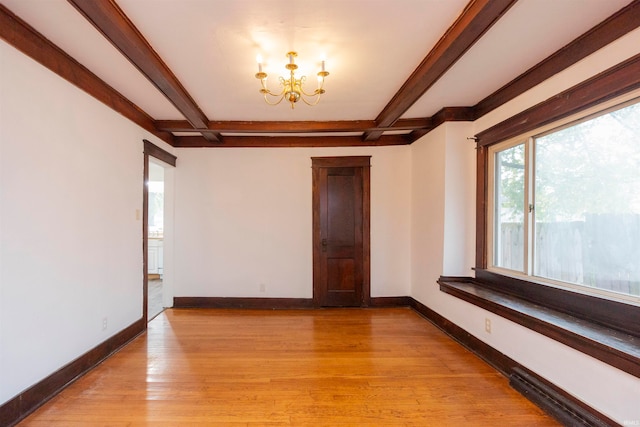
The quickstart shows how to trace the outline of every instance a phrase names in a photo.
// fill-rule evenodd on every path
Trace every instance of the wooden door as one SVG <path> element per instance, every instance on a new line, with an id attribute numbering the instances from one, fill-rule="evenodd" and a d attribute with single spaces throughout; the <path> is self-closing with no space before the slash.
<path id="1" fill-rule="evenodd" d="M 312 158 L 313 176 L 313 199 L 314 305 L 319 306 L 368 306 L 370 301 L 369 217 L 370 213 L 369 182 L 370 155 L 360 157 L 336 157 Z"/>

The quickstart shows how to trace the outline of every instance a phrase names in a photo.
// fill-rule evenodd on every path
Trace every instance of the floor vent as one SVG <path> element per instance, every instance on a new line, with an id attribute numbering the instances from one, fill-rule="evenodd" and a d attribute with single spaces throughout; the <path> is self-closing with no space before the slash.
<path id="1" fill-rule="evenodd" d="M 541 378 L 532 375 L 516 367 L 510 377 L 510 385 L 530 400 L 566 426 L 582 426 L 605 427 L 614 425 L 595 416 L 560 393 L 548 384 Z"/>

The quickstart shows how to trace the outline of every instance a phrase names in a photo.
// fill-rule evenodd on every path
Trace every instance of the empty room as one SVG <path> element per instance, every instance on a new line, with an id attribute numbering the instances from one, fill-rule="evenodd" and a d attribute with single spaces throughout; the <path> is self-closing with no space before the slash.
<path id="1" fill-rule="evenodd" d="M 637 426 L 640 419 L 640 0 L 329 0 L 324 2 L 267 0 L 2 0 L 0 7 L 0 426 L 455 426 Z"/>

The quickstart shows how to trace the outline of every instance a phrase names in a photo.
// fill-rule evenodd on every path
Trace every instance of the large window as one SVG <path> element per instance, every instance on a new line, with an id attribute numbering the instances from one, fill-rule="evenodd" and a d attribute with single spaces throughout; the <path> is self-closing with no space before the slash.
<path id="1" fill-rule="evenodd" d="M 535 132 L 491 147 L 489 154 L 489 269 L 530 277 L 537 281 L 574 286 L 620 295 L 640 301 L 640 100 L 636 100 L 550 130 Z"/>

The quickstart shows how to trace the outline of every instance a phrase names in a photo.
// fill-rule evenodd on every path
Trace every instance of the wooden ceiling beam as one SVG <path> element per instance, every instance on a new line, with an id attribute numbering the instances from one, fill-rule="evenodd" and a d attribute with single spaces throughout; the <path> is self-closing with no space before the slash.
<path id="1" fill-rule="evenodd" d="M 599 104 L 640 88 L 640 53 L 566 90 L 511 117 L 477 134 L 477 141 L 479 146 L 486 146 L 500 142 L 577 113 Z"/>
<path id="2" fill-rule="evenodd" d="M 355 146 L 393 145 L 411 143 L 445 121 L 474 120 L 517 96 L 553 75 L 640 26 L 640 0 L 635 0 L 613 15 L 480 102 L 474 107 L 445 107 L 431 118 L 391 120 L 389 109 L 393 104 L 403 114 L 420 96 L 415 88 L 426 87 L 425 82 L 432 84 L 440 77 L 429 64 L 455 63 L 463 52 L 456 57 L 454 52 L 461 52 L 461 46 L 450 46 L 456 40 L 445 42 L 456 34 L 466 40 L 467 50 L 475 42 L 469 33 L 483 35 L 477 28 L 471 31 L 466 28 L 482 22 L 486 30 L 491 26 L 488 16 L 493 15 L 496 21 L 513 2 L 504 1 L 490 3 L 502 3 L 503 12 L 488 12 L 488 1 L 472 1 L 454 24 L 442 38 L 376 120 L 305 122 L 277 121 L 269 122 L 247 121 L 209 121 L 166 66 L 113 1 L 68 0 L 86 16 L 84 8 L 100 10 L 105 7 L 112 10 L 116 17 L 101 17 L 108 27 L 121 32 L 118 37 L 128 40 L 130 31 L 134 32 L 143 46 L 143 52 L 134 53 L 134 59 L 117 46 L 141 71 L 135 57 L 150 67 L 148 78 L 169 97 L 160 85 L 165 78 L 183 91 L 178 97 L 192 108 L 193 121 L 156 121 L 4 7 L 0 4 L 0 37 L 13 46 L 121 114 L 170 144 L 178 146 L 207 146 L 206 141 L 221 140 L 221 133 L 246 133 L 247 136 L 225 138 L 239 138 L 229 146 L 260 146 L 257 138 L 265 138 L 264 146 L 293 146 L 299 143 L 303 146 L 337 146 L 344 144 Z M 257 137 L 252 133 L 286 133 L 363 132 L 366 142 L 355 143 L 351 136 L 322 136 L 323 143 L 309 137 L 274 137 Z M 195 132 L 201 133 L 204 137 L 174 137 L 170 132 Z M 395 98 L 407 96 L 400 93 L 411 89 L 415 100 L 405 100 L 401 103 Z M 406 130 L 411 134 L 383 136 L 383 132 Z M 155 56 L 161 65 L 157 68 L 153 58 L 145 63 L 147 55 Z M 392 124 L 382 127 L 384 112 Z M 327 143 L 327 138 L 336 138 L 335 143 Z M 116 19 L 117 23 L 109 24 L 111 18 Z M 106 33 L 90 19 L 101 32 Z M 168 75 L 163 77 L 163 67 Z"/>
<path id="3" fill-rule="evenodd" d="M 388 127 L 396 121 L 438 80 L 444 75 L 446 71 L 462 57 L 481 37 L 517 0 L 472 0 L 454 23 L 447 31 L 377 117 L 375 121 L 379 127 Z M 364 134 L 364 139 L 369 141 L 377 139 L 382 135 L 382 131 L 377 130 Z"/>
<path id="4" fill-rule="evenodd" d="M 257 147 L 338 147 L 361 146 L 375 146 L 408 145 L 410 142 L 405 135 L 385 135 L 375 141 L 363 141 L 360 136 L 334 136 L 328 137 L 276 136 L 272 137 L 262 136 L 225 136 L 224 140 L 224 144 L 211 145 L 203 138 L 199 136 L 175 136 L 175 147 L 183 148 L 192 147 L 246 148 Z"/>
<path id="5" fill-rule="evenodd" d="M 272 132 L 285 133 L 316 133 L 339 132 L 363 132 L 376 129 L 376 123 L 372 120 L 355 120 L 351 121 L 210 121 L 208 125 L 209 131 L 223 133 L 268 133 Z M 419 119 L 405 119 L 399 120 L 392 126 L 388 128 L 377 128 L 387 131 L 395 131 L 423 129 L 431 126 L 431 118 L 421 118 Z M 156 129 L 168 132 L 194 132 L 188 121 L 174 120 L 159 120 L 155 122 Z"/>
<path id="6" fill-rule="evenodd" d="M 107 106 L 169 144 L 173 144 L 173 137 L 170 133 L 157 130 L 151 117 L 130 101 L 38 32 L 0 3 L 0 37 L 15 48 Z"/>
<path id="7" fill-rule="evenodd" d="M 433 116 L 430 118 L 431 122 L 431 126 L 429 128 L 417 129 L 411 132 L 407 137 L 411 143 L 416 141 L 433 129 L 446 122 L 459 121 L 471 121 L 475 120 L 475 107 L 445 107 Z"/>
<path id="8" fill-rule="evenodd" d="M 195 130 L 206 129 L 209 121 L 177 78 L 124 13 L 113 0 L 67 0 L 71 4 L 107 38 L 113 45 L 157 87 L 188 121 Z M 220 142 L 220 135 L 206 131 L 202 136 L 211 142 Z"/>
<path id="9" fill-rule="evenodd" d="M 482 100 L 475 106 L 476 112 L 476 119 L 484 115 L 518 96 L 556 74 L 640 26 L 640 0 L 635 0 L 567 45 L 557 51 L 504 86 Z"/>

